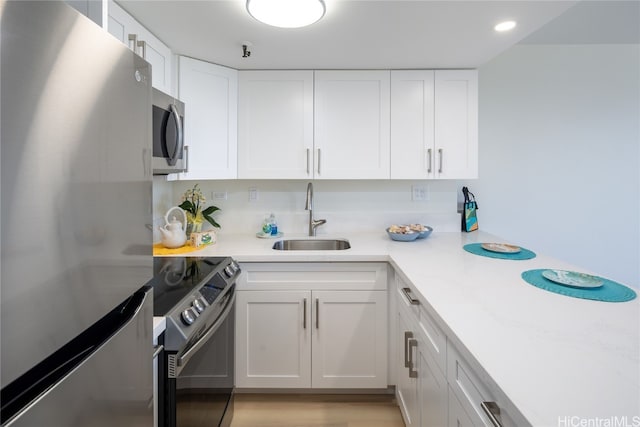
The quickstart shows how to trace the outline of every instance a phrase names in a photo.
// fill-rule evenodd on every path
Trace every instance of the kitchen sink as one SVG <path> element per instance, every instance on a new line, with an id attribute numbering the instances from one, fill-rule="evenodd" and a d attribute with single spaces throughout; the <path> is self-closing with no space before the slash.
<path id="1" fill-rule="evenodd" d="M 272 248 L 275 250 L 345 250 L 351 248 L 349 241 L 344 239 L 287 239 L 275 242 Z"/>

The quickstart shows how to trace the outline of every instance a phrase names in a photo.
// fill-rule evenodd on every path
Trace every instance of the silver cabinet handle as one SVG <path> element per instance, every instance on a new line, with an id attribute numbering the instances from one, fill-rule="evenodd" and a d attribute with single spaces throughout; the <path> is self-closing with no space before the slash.
<path id="1" fill-rule="evenodd" d="M 143 59 L 146 59 L 146 42 L 144 41 L 137 41 L 136 46 L 137 44 L 137 47 L 141 48 L 141 55 Z"/>
<path id="2" fill-rule="evenodd" d="M 303 303 L 303 329 L 306 329 L 307 327 L 307 319 L 306 321 L 307 315 L 307 300 L 308 299 L 304 298 Z"/>
<path id="3" fill-rule="evenodd" d="M 408 301 L 411 305 L 419 305 L 420 303 L 421 302 L 417 299 L 415 299 L 410 295 L 411 289 L 406 287 L 404 288 L 402 288 L 402 292 Z"/>
<path id="4" fill-rule="evenodd" d="M 409 342 L 413 337 L 413 333 L 410 331 L 405 331 L 404 334 L 404 366 L 408 368 L 408 366 L 409 368 L 411 363 L 409 353 Z"/>
<path id="5" fill-rule="evenodd" d="M 428 173 L 431 173 L 432 171 L 432 150 L 430 147 L 427 151 L 428 159 Z"/>
<path id="6" fill-rule="evenodd" d="M 319 298 L 316 298 L 315 304 L 316 318 L 316 326 L 315 324 L 316 329 L 319 329 Z"/>
<path id="7" fill-rule="evenodd" d="M 319 147 L 317 150 L 317 172 L 319 176 L 321 173 L 321 150 Z"/>
<path id="8" fill-rule="evenodd" d="M 307 175 L 310 175 L 310 151 L 311 151 L 308 147 L 306 150 L 306 169 Z"/>
<path id="9" fill-rule="evenodd" d="M 129 49 L 131 50 L 135 53 L 137 53 L 137 44 L 138 46 L 137 38 L 137 34 L 130 34 L 128 35 Z"/>
<path id="10" fill-rule="evenodd" d="M 490 420 L 494 427 L 503 427 L 503 426 L 500 414 L 500 409 L 496 402 L 490 401 L 485 401 L 481 403 L 481 407 L 484 411 Z"/>
<path id="11" fill-rule="evenodd" d="M 417 348 L 417 344 L 418 344 L 416 339 L 410 339 L 408 345 L 409 343 L 409 350 L 408 348 L 409 356 L 409 377 L 412 378 L 417 378 L 418 374 L 417 370 L 414 369 L 413 353 L 412 349 Z"/>
<path id="12" fill-rule="evenodd" d="M 438 173 L 442 173 L 443 171 L 443 150 L 441 147 L 439 150 L 438 148 L 439 160 L 439 168 Z"/>

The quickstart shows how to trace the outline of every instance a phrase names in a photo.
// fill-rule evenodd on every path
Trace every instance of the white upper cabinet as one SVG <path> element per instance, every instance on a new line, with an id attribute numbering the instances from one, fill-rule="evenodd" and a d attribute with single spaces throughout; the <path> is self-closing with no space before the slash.
<path id="1" fill-rule="evenodd" d="M 146 60 L 152 65 L 152 86 L 170 95 L 174 95 L 175 91 L 173 85 L 172 72 L 174 59 L 170 48 L 157 38 L 142 25 L 112 0 L 108 1 L 108 15 L 107 28 L 108 32 Z"/>
<path id="2" fill-rule="evenodd" d="M 346 71 L 315 71 L 314 121 L 314 175 L 316 179 L 388 179 L 390 175 L 390 142 L 389 131 L 390 109 L 390 71 L 361 71 L 350 70 Z"/>
<path id="3" fill-rule="evenodd" d="M 304 179 L 313 177 L 313 71 L 239 71 L 238 130 L 238 179 Z"/>
<path id="4" fill-rule="evenodd" d="M 436 156 L 434 160 L 434 167 L 436 178 L 447 179 L 472 179 L 478 177 L 478 77 L 477 70 L 436 70 L 435 75 L 435 138 Z"/>
<path id="5" fill-rule="evenodd" d="M 184 143 L 187 148 L 187 172 L 177 174 L 177 179 L 191 180 L 210 179 L 237 179 L 237 106 L 238 74 L 237 70 L 186 57 L 179 56 L 179 89 L 178 98 L 185 103 Z"/>
<path id="6" fill-rule="evenodd" d="M 478 87 L 476 70 L 427 70 L 403 71 L 391 71 L 391 179 L 460 179 L 477 178 L 478 148 Z"/>
<path id="7" fill-rule="evenodd" d="M 405 71 L 391 71 L 391 179 L 418 179 L 434 177 L 433 161 L 434 149 L 434 70 L 409 70 Z"/>

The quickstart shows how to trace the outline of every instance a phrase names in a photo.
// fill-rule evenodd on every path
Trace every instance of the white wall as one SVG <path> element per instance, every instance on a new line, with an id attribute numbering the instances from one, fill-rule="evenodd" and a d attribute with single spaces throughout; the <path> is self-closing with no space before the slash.
<path id="1" fill-rule="evenodd" d="M 478 199 L 480 228 L 509 239 L 515 243 L 570 262 L 578 266 L 638 288 L 640 279 L 640 58 L 638 45 L 518 45 L 479 69 L 480 180 L 467 183 Z"/>
<path id="2" fill-rule="evenodd" d="M 384 235 L 385 228 L 394 223 L 421 223 L 429 225 L 440 231 L 458 231 L 460 218 L 456 212 L 457 194 L 460 185 L 455 181 L 315 181 L 314 186 L 314 218 L 328 221 L 317 229 L 318 235 L 377 231 Z M 220 235 L 235 233 L 254 233 L 259 232 L 263 219 L 273 211 L 279 224 L 280 230 L 286 233 L 306 233 L 308 229 L 308 211 L 304 211 L 307 185 L 307 180 L 266 180 L 262 181 L 237 180 L 197 181 L 207 200 L 206 206 L 212 204 L 222 209 L 214 216 L 222 226 Z M 168 208 L 181 202 L 182 193 L 196 183 L 192 181 L 162 182 L 162 177 L 154 180 L 154 222 L 156 226 L 164 224 L 163 214 Z M 411 201 L 411 185 L 427 187 L 429 201 Z M 258 189 L 258 201 L 249 201 L 249 190 L 252 186 Z M 213 200 L 213 192 L 227 192 L 227 200 Z"/>

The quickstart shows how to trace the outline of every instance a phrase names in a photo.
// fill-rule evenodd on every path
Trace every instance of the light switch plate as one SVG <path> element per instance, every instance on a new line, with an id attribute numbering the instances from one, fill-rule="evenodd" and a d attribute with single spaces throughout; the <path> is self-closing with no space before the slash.
<path id="1" fill-rule="evenodd" d="M 255 187 L 250 187 L 248 190 L 248 198 L 250 202 L 253 202 L 258 200 L 258 189 Z"/>
<path id="2" fill-rule="evenodd" d="M 428 199 L 428 190 L 426 186 L 421 186 L 416 185 L 412 186 L 412 201 L 427 201 Z"/>

